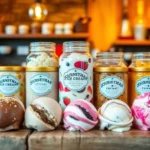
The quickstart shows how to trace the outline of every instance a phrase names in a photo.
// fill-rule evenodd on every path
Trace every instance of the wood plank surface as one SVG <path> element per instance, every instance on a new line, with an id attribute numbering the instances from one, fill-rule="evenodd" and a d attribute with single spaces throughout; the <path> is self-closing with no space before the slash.
<path id="1" fill-rule="evenodd" d="M 132 130 L 128 132 L 121 133 L 117 133 L 109 131 L 102 131 L 96 130 L 96 129 L 89 132 L 84 133 L 78 132 L 70 132 L 59 129 L 51 132 L 35 132 L 29 137 L 28 141 L 29 145 L 28 146 L 29 150 L 150 150 L 150 132 L 136 130 Z"/>
<path id="2" fill-rule="evenodd" d="M 4 132 L 0 132 L 0 150 L 27 150 L 27 139 L 30 133 L 30 130 L 24 129 L 20 129 L 22 130 L 14 131 Z"/>

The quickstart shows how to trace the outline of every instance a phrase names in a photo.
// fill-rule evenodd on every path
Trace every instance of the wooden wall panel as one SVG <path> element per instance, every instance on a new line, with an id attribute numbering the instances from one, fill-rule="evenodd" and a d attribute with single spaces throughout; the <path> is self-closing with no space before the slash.
<path id="1" fill-rule="evenodd" d="M 48 8 L 49 14 L 46 20 L 44 21 L 55 22 L 53 23 L 61 22 L 59 23 L 69 22 L 73 22 L 81 16 L 85 16 L 86 15 L 86 11 L 87 5 L 86 0 L 42 0 L 42 1 Z M 33 21 L 29 18 L 28 14 L 28 10 L 31 4 L 33 4 L 35 0 L 0 0 L 0 18 L 2 18 L 3 22 L 7 24 L 12 24 L 29 23 L 29 24 Z"/>
<path id="2" fill-rule="evenodd" d="M 90 38 L 93 42 L 94 46 L 95 47 L 102 51 L 107 51 L 111 46 L 117 38 L 119 33 L 121 24 L 122 4 L 122 0 L 89 0 L 88 10 L 89 14 L 89 15 L 92 19 L 92 21 L 90 25 Z M 128 5 L 129 17 L 131 24 L 132 28 L 134 27 L 136 15 L 137 15 L 137 0 L 128 0 L 129 4 Z M 150 28 L 150 0 L 143 0 L 144 2 L 145 11 L 144 12 L 145 22 L 147 27 Z"/>
<path id="3" fill-rule="evenodd" d="M 90 37 L 92 40 L 94 44 L 94 48 L 95 47 L 102 51 L 107 51 L 111 45 L 113 41 L 115 41 L 117 37 L 119 31 L 120 23 L 121 8 L 120 7 L 120 0 L 89 0 L 89 15 L 92 19 L 92 21 L 90 24 Z"/>

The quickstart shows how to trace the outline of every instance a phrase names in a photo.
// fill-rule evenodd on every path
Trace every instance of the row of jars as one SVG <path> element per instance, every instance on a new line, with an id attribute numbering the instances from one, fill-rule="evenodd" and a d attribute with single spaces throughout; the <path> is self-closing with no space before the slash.
<path id="1" fill-rule="evenodd" d="M 78 42 L 65 42 L 63 45 L 63 53 L 59 59 L 58 63 L 58 58 L 55 53 L 55 43 L 45 42 L 37 42 L 31 43 L 30 48 L 31 53 L 29 55 L 26 59 L 27 63 L 26 67 L 14 66 L 6 66 L 0 67 L 0 97 L 7 96 L 13 96 L 17 97 L 23 101 L 27 106 L 32 103 L 32 101 L 38 97 L 47 96 L 59 101 L 59 102 L 63 109 L 72 101 L 79 99 L 84 99 L 91 102 L 95 104 L 96 108 L 98 108 L 106 101 L 113 99 L 119 99 L 124 101 L 131 105 L 136 96 L 150 91 L 150 53 L 140 53 L 134 54 L 132 59 L 132 63 L 129 68 L 125 66 L 123 58 L 123 53 L 97 53 L 97 59 L 94 65 L 91 55 L 89 53 L 89 43 L 77 41 Z M 94 67 L 94 80 L 93 77 L 93 65 Z"/>

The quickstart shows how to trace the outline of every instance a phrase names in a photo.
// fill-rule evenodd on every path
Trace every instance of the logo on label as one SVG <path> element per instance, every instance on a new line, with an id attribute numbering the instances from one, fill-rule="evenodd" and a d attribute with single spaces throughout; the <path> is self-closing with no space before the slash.
<path id="1" fill-rule="evenodd" d="M 101 94 L 108 98 L 116 98 L 123 94 L 124 92 L 124 81 L 119 78 L 115 76 L 108 76 L 110 77 L 106 77 L 100 81 L 100 86 L 99 84 L 100 92 Z"/>
<path id="2" fill-rule="evenodd" d="M 64 85 L 69 89 L 75 91 L 80 91 L 86 87 L 88 83 L 88 74 L 84 71 L 81 69 L 72 69 L 68 70 L 66 73 L 65 72 L 63 77 Z"/>
<path id="3" fill-rule="evenodd" d="M 136 92 L 140 94 L 144 94 L 145 93 L 150 92 L 150 76 L 146 76 L 148 77 L 144 77 L 138 80 L 137 81 L 135 87 L 136 85 Z"/>
<path id="4" fill-rule="evenodd" d="M 49 93 L 52 89 L 52 79 L 47 75 L 41 74 L 40 74 L 33 76 L 30 80 L 30 87 L 32 91 L 38 95 L 42 96 L 40 95 L 45 95 Z"/>
<path id="5" fill-rule="evenodd" d="M 6 96 L 10 96 L 14 94 L 19 90 L 20 86 L 20 81 L 15 77 L 11 75 L 5 75 L 1 77 L 0 78 L 0 89 L 1 93 L 5 95 Z"/>

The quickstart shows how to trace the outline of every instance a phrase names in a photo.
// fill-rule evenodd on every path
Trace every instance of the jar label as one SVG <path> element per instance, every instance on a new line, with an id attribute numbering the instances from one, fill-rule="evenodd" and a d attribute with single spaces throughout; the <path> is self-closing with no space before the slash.
<path id="1" fill-rule="evenodd" d="M 100 92 L 101 94 L 108 98 L 117 98 L 124 93 L 124 81 L 122 80 L 118 77 L 114 76 L 110 76 L 106 77 L 100 81 L 100 86 L 99 84 Z"/>
<path id="2" fill-rule="evenodd" d="M 68 70 L 66 73 L 65 72 L 63 78 L 64 84 L 69 90 L 78 91 L 80 91 L 86 87 L 88 83 L 88 74 L 86 72 L 81 69 L 74 69 L 76 68 Z"/>
<path id="3" fill-rule="evenodd" d="M 30 80 L 30 87 L 32 91 L 38 95 L 40 95 L 40 96 L 48 94 L 52 89 L 52 81 L 51 77 L 47 76 L 49 75 L 41 74 L 40 74 L 33 76 Z"/>
<path id="4" fill-rule="evenodd" d="M 146 76 L 148 77 L 144 77 L 138 80 L 137 81 L 135 87 L 136 85 L 136 92 L 139 94 L 143 94 L 149 92 L 150 92 L 150 76 Z"/>
<path id="5" fill-rule="evenodd" d="M 20 81 L 15 77 L 11 75 L 3 75 L 5 76 L 1 76 L 0 79 L 0 91 L 3 95 L 8 96 L 10 96 L 16 93 L 16 91 L 17 93 L 20 87 Z"/>

